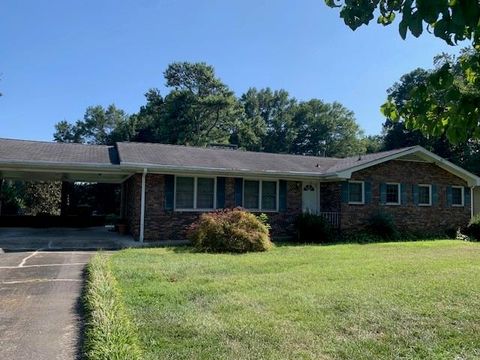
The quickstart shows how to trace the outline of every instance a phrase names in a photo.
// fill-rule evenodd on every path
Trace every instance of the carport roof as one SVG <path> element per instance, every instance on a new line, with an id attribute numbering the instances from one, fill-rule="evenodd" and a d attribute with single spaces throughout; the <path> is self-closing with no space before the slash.
<path id="1" fill-rule="evenodd" d="M 34 162 L 39 163 L 60 164 L 73 165 L 71 164 L 88 165 L 119 165 L 118 154 L 114 146 L 92 145 L 77 144 L 34 141 L 7 139 L 2 138 L 0 141 L 0 163 L 30 163 Z"/>

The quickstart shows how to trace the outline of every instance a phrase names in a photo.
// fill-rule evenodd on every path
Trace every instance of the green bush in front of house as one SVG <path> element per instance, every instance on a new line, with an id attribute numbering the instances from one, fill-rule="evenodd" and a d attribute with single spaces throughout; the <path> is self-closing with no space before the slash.
<path id="1" fill-rule="evenodd" d="M 467 227 L 465 228 L 463 232 L 472 239 L 476 241 L 480 241 L 480 214 L 476 214 L 470 221 Z"/>
<path id="2" fill-rule="evenodd" d="M 335 241 L 335 233 L 333 228 L 331 224 L 323 217 L 315 214 L 304 213 L 299 215 L 296 219 L 294 224 L 297 234 L 297 241 L 307 243 L 330 243 Z"/>
<path id="3" fill-rule="evenodd" d="M 398 231 L 395 224 L 393 217 L 389 214 L 380 211 L 370 216 L 367 220 L 366 227 L 367 233 L 384 240 L 394 240 L 398 238 Z"/>
<path id="4" fill-rule="evenodd" d="M 262 251 L 266 251 L 272 249 L 272 244 L 270 239 L 269 228 L 264 219 L 259 219 L 255 215 L 237 208 L 202 214 L 198 220 L 189 227 L 187 235 L 192 244 L 198 251 L 211 252 L 226 252 L 241 253 Z"/>

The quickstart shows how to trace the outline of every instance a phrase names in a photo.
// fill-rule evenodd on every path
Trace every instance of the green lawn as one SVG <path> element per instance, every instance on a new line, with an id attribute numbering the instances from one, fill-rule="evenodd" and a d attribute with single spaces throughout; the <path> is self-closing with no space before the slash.
<path id="1" fill-rule="evenodd" d="M 393 359 L 480 359 L 480 244 L 443 240 L 442 241 L 361 245 L 305 246 L 280 246 L 270 252 L 242 255 L 197 254 L 184 249 L 147 249 L 122 251 L 111 256 L 112 266 L 129 314 L 137 329 L 142 349 L 147 359 Z"/>

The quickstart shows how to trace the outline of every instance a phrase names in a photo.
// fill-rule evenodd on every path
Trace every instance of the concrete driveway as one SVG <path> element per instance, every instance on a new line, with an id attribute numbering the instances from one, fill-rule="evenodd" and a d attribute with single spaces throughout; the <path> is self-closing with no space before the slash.
<path id="1" fill-rule="evenodd" d="M 110 250 L 131 247 L 140 246 L 138 242 L 134 241 L 132 237 L 128 235 L 121 235 L 115 232 L 108 231 L 105 227 L 95 227 L 93 228 L 49 228 L 45 229 L 29 228 L 0 228 L 0 247 L 7 251 L 26 251 L 42 249 L 45 250 L 85 250 L 106 249 Z"/>
<path id="2" fill-rule="evenodd" d="M 59 252 L 50 252 L 37 251 L 33 252 L 19 252 L 0 254 L 0 359 L 33 359 L 37 360 L 64 359 L 75 359 L 80 357 L 80 352 L 82 328 L 82 320 L 79 301 L 83 285 L 83 274 L 86 263 L 94 253 L 85 251 Z"/>

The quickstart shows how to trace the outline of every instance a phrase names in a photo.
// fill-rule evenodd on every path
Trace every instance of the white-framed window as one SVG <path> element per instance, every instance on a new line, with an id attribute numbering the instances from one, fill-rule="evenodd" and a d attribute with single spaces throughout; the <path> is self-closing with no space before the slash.
<path id="1" fill-rule="evenodd" d="M 418 187 L 418 205 L 421 206 L 431 206 L 432 204 L 432 185 L 428 184 L 419 184 Z"/>
<path id="2" fill-rule="evenodd" d="M 248 210 L 259 211 L 278 211 L 279 197 L 279 186 L 277 180 L 266 180 L 244 179 L 243 186 L 243 207 Z"/>
<path id="3" fill-rule="evenodd" d="M 348 184 L 348 203 L 351 204 L 364 204 L 365 202 L 365 189 L 364 182 L 362 181 L 349 181 Z"/>
<path id="4" fill-rule="evenodd" d="M 400 205 L 400 184 L 398 183 L 386 183 L 386 205 Z"/>
<path id="5" fill-rule="evenodd" d="M 464 187 L 462 186 L 453 186 L 451 187 L 452 199 L 452 206 L 464 206 Z"/>
<path id="6" fill-rule="evenodd" d="M 216 197 L 216 177 L 207 177 L 177 176 L 175 178 L 175 210 L 183 211 L 184 210 L 211 210 L 215 209 Z"/>

